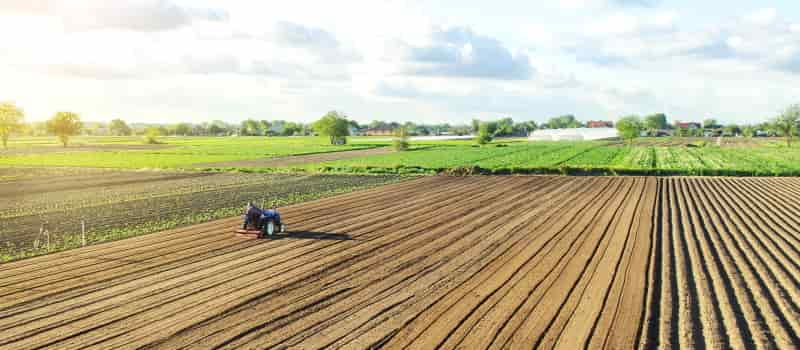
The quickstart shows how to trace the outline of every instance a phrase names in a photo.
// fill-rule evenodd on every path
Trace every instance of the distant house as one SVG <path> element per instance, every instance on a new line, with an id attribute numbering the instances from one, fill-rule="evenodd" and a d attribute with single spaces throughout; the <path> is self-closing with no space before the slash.
<path id="1" fill-rule="evenodd" d="M 703 125 L 697 122 L 676 122 L 676 128 L 683 129 L 701 129 Z"/>
<path id="2" fill-rule="evenodd" d="M 371 128 L 367 129 L 364 133 L 364 135 L 369 136 L 393 136 L 394 134 L 394 128 L 380 127 L 378 128 Z"/>
<path id="3" fill-rule="evenodd" d="M 589 121 L 585 124 L 587 128 L 613 128 L 614 126 L 613 122 L 609 121 Z"/>
<path id="4" fill-rule="evenodd" d="M 363 136 L 363 133 L 361 129 L 356 127 L 352 127 L 352 126 L 348 128 L 350 137 L 351 136 Z"/>

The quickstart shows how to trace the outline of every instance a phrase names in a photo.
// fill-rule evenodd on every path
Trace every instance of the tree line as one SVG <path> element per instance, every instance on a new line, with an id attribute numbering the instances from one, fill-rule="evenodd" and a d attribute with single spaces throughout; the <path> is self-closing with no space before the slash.
<path id="1" fill-rule="evenodd" d="M 570 114 L 551 118 L 540 125 L 533 121 L 516 122 L 508 117 L 492 121 L 473 119 L 470 125 L 426 124 L 388 122 L 375 120 L 364 125 L 349 119 L 343 112 L 331 111 L 318 120 L 310 124 L 280 120 L 264 120 L 248 119 L 236 124 L 216 120 L 211 122 L 163 124 L 130 124 L 118 118 L 108 123 L 92 123 L 89 129 L 77 113 L 69 112 L 57 112 L 47 122 L 25 124 L 23 110 L 11 102 L 2 102 L 0 106 L 0 138 L 5 149 L 11 134 L 44 135 L 55 135 L 65 147 L 71 136 L 82 134 L 96 134 L 105 129 L 103 134 L 119 136 L 144 135 L 147 143 L 157 143 L 158 136 L 300 136 L 317 135 L 328 136 L 333 144 L 345 143 L 348 136 L 373 129 L 388 129 L 405 137 L 449 134 L 456 135 L 475 135 L 478 143 L 487 143 L 498 137 L 525 136 L 540 128 L 555 129 L 583 127 L 587 125 Z M 767 136 L 785 136 L 789 145 L 797 131 L 800 119 L 800 103 L 789 107 L 782 113 L 767 122 L 749 125 L 728 124 L 723 126 L 715 119 L 707 119 L 697 127 L 682 127 L 680 123 L 669 124 L 665 114 L 658 113 L 645 116 L 631 115 L 620 118 L 615 124 L 622 137 L 628 140 L 644 135 L 655 136 L 668 129 L 676 136 L 704 136 L 710 133 L 714 136 L 726 134 L 750 137 L 760 134 Z"/>
<path id="2" fill-rule="evenodd" d="M 715 119 L 711 118 L 704 120 L 702 124 L 694 127 L 685 127 L 677 122 L 673 125 L 668 125 L 665 114 L 658 114 L 642 117 L 635 115 L 631 115 L 620 118 L 616 123 L 616 127 L 621 137 L 630 143 L 634 139 L 641 136 L 658 136 L 659 131 L 672 129 L 675 136 L 737 136 L 752 137 L 757 135 L 783 137 L 786 139 L 787 146 L 791 146 L 793 139 L 798 133 L 798 124 L 800 124 L 800 104 L 795 104 L 788 107 L 780 114 L 763 123 L 743 125 L 733 124 L 722 125 Z"/>

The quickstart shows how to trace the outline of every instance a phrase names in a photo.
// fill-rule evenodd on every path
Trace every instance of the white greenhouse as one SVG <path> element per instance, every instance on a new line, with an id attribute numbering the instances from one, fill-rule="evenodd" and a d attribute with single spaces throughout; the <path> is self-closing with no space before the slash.
<path id="1" fill-rule="evenodd" d="M 528 139 L 531 141 L 569 141 L 592 140 L 610 139 L 619 137 L 616 128 L 572 128 L 570 129 L 547 129 L 537 130 L 530 134 Z"/>

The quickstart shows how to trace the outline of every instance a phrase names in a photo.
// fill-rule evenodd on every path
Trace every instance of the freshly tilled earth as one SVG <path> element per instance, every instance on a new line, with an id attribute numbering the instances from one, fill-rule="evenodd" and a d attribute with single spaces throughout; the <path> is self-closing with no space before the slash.
<path id="1" fill-rule="evenodd" d="M 272 240 L 243 239 L 232 235 L 241 219 L 233 218 L 0 265 L 0 348 L 18 349 L 127 348 L 324 348 L 565 348 L 797 348 L 800 331 L 800 235 L 798 222 L 800 181 L 793 179 L 661 178 L 605 177 L 430 177 L 281 208 L 291 232 Z"/>

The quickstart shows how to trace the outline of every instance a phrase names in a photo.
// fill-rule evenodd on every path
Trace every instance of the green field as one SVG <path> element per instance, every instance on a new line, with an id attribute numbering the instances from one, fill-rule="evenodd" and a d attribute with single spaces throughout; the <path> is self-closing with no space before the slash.
<path id="1" fill-rule="evenodd" d="M 615 142 L 585 141 L 563 142 L 530 142 L 520 139 L 496 141 L 490 145 L 478 146 L 469 141 L 442 141 L 412 142 L 412 149 L 407 151 L 276 168 L 218 168 L 210 163 L 356 150 L 390 145 L 386 138 L 352 137 L 348 145 L 332 146 L 325 137 L 163 137 L 164 144 L 143 150 L 141 139 L 129 137 L 81 137 L 74 140 L 75 145 L 64 150 L 58 148 L 54 138 L 25 138 L 12 140 L 11 151 L 25 148 L 25 152 L 0 153 L 0 166 L 48 166 L 140 169 L 145 168 L 209 169 L 272 172 L 395 173 L 415 173 L 432 174 L 459 168 L 468 168 L 473 172 L 498 174 L 527 173 L 666 175 L 800 175 L 800 146 L 788 148 L 779 140 L 729 138 L 718 144 L 709 140 L 673 138 L 642 138 L 630 146 Z"/>
<path id="2" fill-rule="evenodd" d="M 124 149 L 126 145 L 143 147 L 140 137 L 83 137 L 74 139 L 70 147 L 62 148 L 57 145 L 55 138 L 33 138 L 15 139 L 9 144 L 12 151 L 26 148 L 27 153 L 0 154 L 0 166 L 64 166 L 136 169 L 145 168 L 180 168 L 205 163 L 276 157 L 363 149 L 377 147 L 373 142 L 361 142 L 338 146 L 330 145 L 326 137 L 165 137 L 160 139 L 164 144 L 153 145 L 152 149 Z M 122 146 L 111 150 L 103 150 L 102 146 Z M 85 151 L 87 147 L 95 147 L 101 150 Z"/>
<path id="3" fill-rule="evenodd" d="M 788 148 L 781 142 L 765 141 L 754 145 L 750 141 L 747 147 L 721 146 L 706 142 L 693 142 L 664 146 L 653 146 L 646 142 L 629 146 L 611 142 L 528 142 L 522 141 L 503 144 L 478 147 L 471 145 L 435 145 L 406 152 L 313 164 L 305 166 L 306 171 L 363 172 L 381 173 L 386 172 L 411 173 L 415 172 L 434 173 L 458 167 L 472 167 L 480 173 L 506 174 L 553 173 L 615 175 L 619 174 L 642 175 L 697 175 L 774 176 L 779 175 L 794 176 L 800 174 L 800 146 Z"/>

